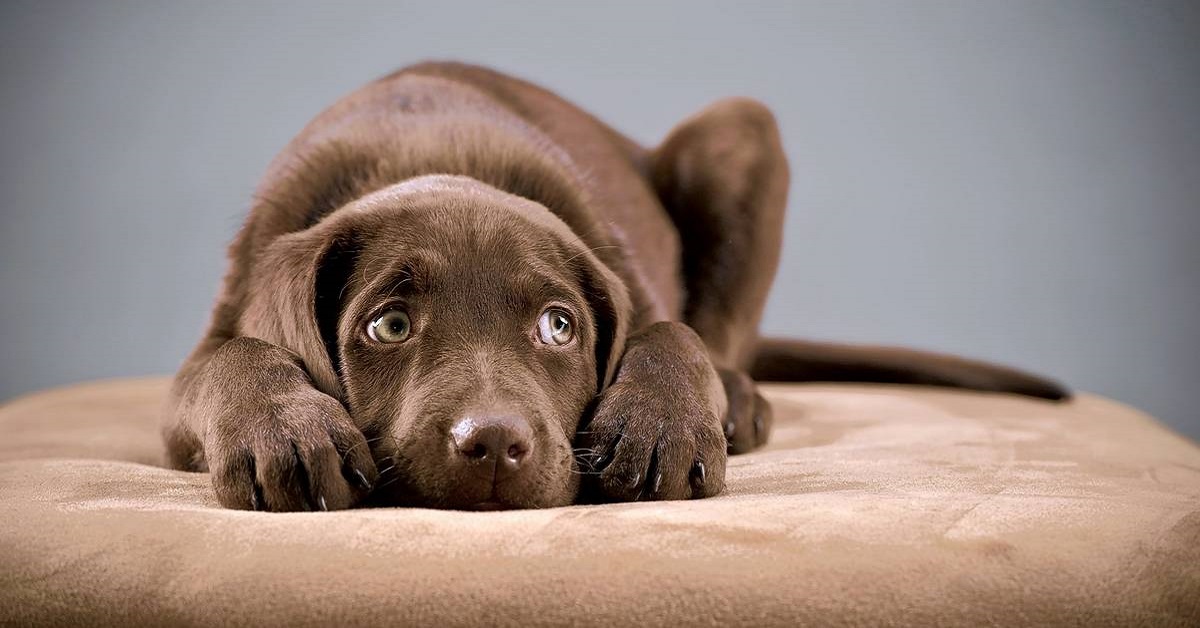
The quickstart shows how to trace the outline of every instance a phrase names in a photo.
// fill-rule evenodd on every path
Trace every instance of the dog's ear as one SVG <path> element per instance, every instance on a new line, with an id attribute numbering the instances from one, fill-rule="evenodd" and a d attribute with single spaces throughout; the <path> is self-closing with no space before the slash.
<path id="1" fill-rule="evenodd" d="M 597 374 L 597 394 L 608 386 L 615 374 L 625 347 L 625 341 L 628 335 L 632 308 L 628 292 L 623 281 L 591 251 L 585 251 L 572 257 L 572 263 L 578 265 L 574 267 L 593 314 L 595 333 L 595 358 Z"/>
<path id="2" fill-rule="evenodd" d="M 249 284 L 240 330 L 243 335 L 256 337 L 288 349 L 299 356 L 317 388 L 338 399 L 344 398 L 339 374 L 341 369 L 337 333 L 338 318 L 342 310 L 346 288 L 359 248 L 356 232 L 353 227 L 335 217 L 304 230 L 280 237 L 267 246 L 256 262 Z"/>

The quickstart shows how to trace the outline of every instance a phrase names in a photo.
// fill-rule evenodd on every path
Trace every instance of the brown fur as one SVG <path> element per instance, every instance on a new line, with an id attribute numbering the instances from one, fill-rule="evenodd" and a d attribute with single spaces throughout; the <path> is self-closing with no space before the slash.
<path id="1" fill-rule="evenodd" d="M 777 263 L 788 175 L 774 119 L 766 107 L 743 98 L 719 102 L 682 124 L 655 151 L 646 151 L 580 110 L 538 87 L 481 68 L 440 62 L 407 68 L 357 90 L 321 114 L 270 164 L 244 228 L 230 249 L 232 262 L 208 333 L 177 375 L 164 433 L 174 467 L 211 471 L 218 498 L 227 507 L 281 510 L 348 508 L 370 497 L 374 502 L 458 508 L 555 506 L 583 500 L 675 499 L 713 495 L 723 489 L 726 455 L 759 447 L 770 433 L 770 409 L 749 376 L 909 381 L 1062 397 L 1057 385 L 1015 371 L 947 357 L 812 345 L 760 344 L 756 331 Z M 370 321 L 388 309 L 403 310 L 411 321 L 411 336 L 392 345 L 373 341 L 367 331 Z M 550 306 L 570 314 L 575 335 L 562 346 L 539 340 L 538 319 Z"/>

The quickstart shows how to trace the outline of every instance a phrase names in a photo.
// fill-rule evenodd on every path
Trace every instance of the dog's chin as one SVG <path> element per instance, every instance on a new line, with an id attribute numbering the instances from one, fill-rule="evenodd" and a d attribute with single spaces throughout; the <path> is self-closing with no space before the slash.
<path id="1" fill-rule="evenodd" d="M 489 490 L 458 490 L 454 487 L 438 487 L 439 490 L 424 490 L 420 487 L 396 481 L 387 486 L 382 486 L 370 495 L 365 505 L 373 507 L 410 507 L 483 512 L 546 508 L 568 506 L 574 504 L 579 488 L 572 473 L 568 480 L 555 487 L 511 487 L 502 485 Z"/>
<path id="2" fill-rule="evenodd" d="M 572 505 L 575 501 L 576 487 L 564 486 L 549 490 L 545 489 L 532 491 L 515 487 L 510 488 L 502 486 L 493 489 L 490 495 L 485 496 L 464 494 L 450 494 L 439 499 L 431 500 L 430 505 L 436 503 L 438 507 L 456 510 L 473 511 L 481 512 L 546 508 Z"/>
<path id="3" fill-rule="evenodd" d="M 477 512 L 487 512 L 547 508 L 572 505 L 573 497 L 559 497 L 532 499 L 508 499 L 495 495 L 481 499 L 456 495 L 434 496 L 419 495 L 411 493 L 401 494 L 394 492 L 381 493 L 377 492 L 368 499 L 367 505 L 374 507 L 396 507 L 429 508 Z"/>

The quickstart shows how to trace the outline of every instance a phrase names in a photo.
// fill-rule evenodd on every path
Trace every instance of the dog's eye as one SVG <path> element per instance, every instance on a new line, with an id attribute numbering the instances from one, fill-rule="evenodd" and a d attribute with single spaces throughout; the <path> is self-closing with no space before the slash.
<path id="1" fill-rule="evenodd" d="M 541 342 L 554 345 L 564 345 L 571 341 L 574 335 L 572 322 L 568 313 L 558 308 L 549 308 L 541 314 L 538 323 L 538 331 Z"/>
<path id="2" fill-rule="evenodd" d="M 410 320 L 407 314 L 400 310 L 388 310 L 370 322 L 367 329 L 369 337 L 375 341 L 385 343 L 397 343 L 406 339 L 411 332 Z"/>

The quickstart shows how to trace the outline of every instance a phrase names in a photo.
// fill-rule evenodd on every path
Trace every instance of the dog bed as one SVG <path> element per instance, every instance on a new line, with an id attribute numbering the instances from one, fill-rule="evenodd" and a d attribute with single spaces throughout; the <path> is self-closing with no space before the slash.
<path id="1" fill-rule="evenodd" d="M 907 387 L 852 385 L 768 386 L 778 420 L 769 447 L 731 460 L 725 494 L 709 500 L 478 513 L 403 508 L 286 514 L 232 511 L 219 508 L 206 475 L 162 469 L 157 424 L 168 380 L 156 378 L 93 383 L 29 395 L 0 406 L 0 624 L 505 625 L 1019 625 L 1200 625 L 1200 447 L 1133 409 L 1090 394 L 1063 405 L 1010 396 Z"/>

